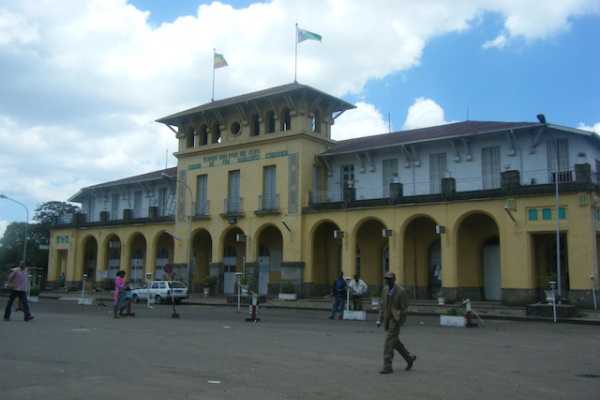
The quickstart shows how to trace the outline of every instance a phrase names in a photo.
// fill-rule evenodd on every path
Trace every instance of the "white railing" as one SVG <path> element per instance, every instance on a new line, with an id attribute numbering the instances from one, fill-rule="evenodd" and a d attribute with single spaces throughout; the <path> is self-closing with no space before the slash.
<path id="1" fill-rule="evenodd" d="M 197 216 L 206 216 L 210 214 L 210 201 L 204 201 L 202 202 L 194 202 L 194 215 Z"/>
<path id="2" fill-rule="evenodd" d="M 279 210 L 279 193 L 274 195 L 259 195 L 258 202 L 258 206 L 260 211 L 275 211 Z"/>
<path id="3" fill-rule="evenodd" d="M 330 191 L 318 191 L 310 193 L 311 197 L 311 204 L 318 204 L 334 202 L 339 202 L 343 200 L 343 190 L 332 190 Z"/>
<path id="4" fill-rule="evenodd" d="M 556 172 L 548 169 L 541 169 L 539 170 L 522 171 L 520 175 L 521 181 L 521 185 L 535 185 L 544 184 L 555 183 L 555 178 Z M 559 182 L 571 182 L 575 180 L 575 175 L 574 168 L 561 168 L 558 173 L 559 177 Z"/>
<path id="5" fill-rule="evenodd" d="M 238 197 L 240 198 L 224 199 L 224 213 L 228 214 L 233 213 L 238 213 L 242 211 L 243 207 L 243 197 Z"/>
<path id="6" fill-rule="evenodd" d="M 455 180 L 456 188 L 456 192 L 464 192 L 497 189 L 501 189 L 501 175 L 493 177 L 484 177 L 480 176 L 463 178 L 458 178 Z M 413 183 L 402 183 L 402 197 L 413 196 L 438 194 L 442 192 L 442 181 L 424 181 Z M 542 184 L 555 183 L 556 172 L 547 169 L 520 171 L 521 185 L 538 185 Z M 355 200 L 364 200 L 385 198 L 389 198 L 389 186 L 364 186 L 356 185 Z M 343 190 L 338 189 L 334 190 L 313 192 L 310 193 L 310 199 L 312 204 L 319 204 L 343 201 Z M 559 170 L 558 175 L 559 183 L 575 181 L 575 173 L 574 168 L 564 168 Z M 600 177 L 593 173 L 592 181 L 600 184 Z"/>

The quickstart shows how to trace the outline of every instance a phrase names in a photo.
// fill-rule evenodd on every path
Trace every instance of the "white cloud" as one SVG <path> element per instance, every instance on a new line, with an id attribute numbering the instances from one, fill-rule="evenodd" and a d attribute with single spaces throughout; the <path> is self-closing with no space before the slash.
<path id="1" fill-rule="evenodd" d="M 444 110 L 435 101 L 421 97 L 415 100 L 415 102 L 409 108 L 407 117 L 404 125 L 404 129 L 416 129 L 426 127 L 442 125 L 447 123 L 444 118 Z"/>
<path id="2" fill-rule="evenodd" d="M 272 1 L 238 9 L 216 2 L 199 6 L 195 15 L 183 16 L 170 23 L 148 24 L 148 12 L 138 10 L 123 0 L 10 0 L 0 3 L 0 75 L 3 79 L 0 94 L 0 174 L 0 193 L 15 194 L 33 210 L 36 204 L 52 200 L 65 200 L 82 187 L 165 167 L 165 148 L 175 152 L 176 141 L 172 132 L 153 120 L 210 101 L 212 89 L 212 60 L 214 47 L 224 55 L 230 66 L 216 71 L 215 98 L 223 98 L 290 82 L 294 79 L 294 24 L 323 36 L 323 43 L 308 40 L 298 45 L 298 81 L 336 96 L 359 94 L 369 80 L 383 78 L 418 66 L 428 41 L 437 36 L 469 30 L 492 12 L 504 20 L 503 39 L 490 40 L 490 46 L 508 45 L 515 36 L 533 40 L 548 37 L 569 28 L 572 18 L 599 11 L 598 1 L 570 0 L 554 1 L 541 7 L 537 3 L 508 0 L 482 1 L 465 0 L 447 1 L 382 0 L 374 2 L 351 2 L 336 0 Z M 333 128 L 337 139 L 388 131 L 387 122 L 371 104 L 359 103 L 357 109 L 343 115 Z M 412 106 L 405 127 L 444 122 L 443 111 L 433 101 L 423 99 Z M 169 166 L 175 165 L 175 159 L 169 156 Z"/>
<path id="3" fill-rule="evenodd" d="M 505 0 L 497 0 L 481 6 L 489 11 L 499 13 L 504 21 L 504 32 L 500 34 L 494 39 L 486 42 L 482 47 L 487 48 L 495 47 L 503 48 L 519 38 L 524 39 L 529 42 L 536 40 L 543 40 L 569 30 L 573 19 L 584 15 L 600 13 L 600 3 L 596 0 L 571 0 L 542 2 Z"/>
<path id="4" fill-rule="evenodd" d="M 332 138 L 336 140 L 342 140 L 378 134 L 385 133 L 389 131 L 388 125 L 379 111 L 373 105 L 361 102 L 355 104 L 358 108 L 348 111 L 336 121 L 332 129 Z"/>
<path id="5" fill-rule="evenodd" d="M 509 40 L 506 36 L 502 35 L 501 34 L 493 40 L 485 42 L 483 46 L 484 49 L 493 48 L 497 48 L 502 49 L 508 45 L 509 45 Z"/>
<path id="6" fill-rule="evenodd" d="M 577 129 L 579 129 L 594 132 L 598 134 L 600 134 L 600 122 L 595 124 L 591 126 L 584 125 L 586 124 L 580 123 L 577 127 Z"/>

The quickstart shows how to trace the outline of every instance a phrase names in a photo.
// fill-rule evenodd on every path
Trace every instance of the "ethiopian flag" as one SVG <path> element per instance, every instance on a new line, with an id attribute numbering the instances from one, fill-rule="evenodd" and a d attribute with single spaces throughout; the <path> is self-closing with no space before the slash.
<path id="1" fill-rule="evenodd" d="M 297 33 L 298 37 L 298 43 L 300 43 L 305 40 L 316 40 L 320 42 L 322 41 L 322 36 L 299 28 L 298 29 Z"/>
<path id="2" fill-rule="evenodd" d="M 216 69 L 228 66 L 228 64 L 227 62 L 224 58 L 222 54 L 214 53 L 214 68 Z"/>

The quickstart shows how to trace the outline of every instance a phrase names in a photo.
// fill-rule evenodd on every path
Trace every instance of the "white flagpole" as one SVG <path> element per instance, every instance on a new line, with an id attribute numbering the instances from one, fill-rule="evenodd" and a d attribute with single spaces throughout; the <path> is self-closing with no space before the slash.
<path id="1" fill-rule="evenodd" d="M 295 66 L 294 83 L 297 83 L 297 57 L 298 31 L 298 25 L 296 22 L 295 27 L 296 25 L 295 38 Z"/>

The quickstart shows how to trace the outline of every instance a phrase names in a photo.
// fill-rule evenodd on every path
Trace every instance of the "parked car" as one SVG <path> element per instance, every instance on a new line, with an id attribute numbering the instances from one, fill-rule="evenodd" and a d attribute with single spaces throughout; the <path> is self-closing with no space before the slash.
<path id="1" fill-rule="evenodd" d="M 153 281 L 148 283 L 145 287 L 132 290 L 132 300 L 136 303 L 143 301 L 147 301 L 149 293 L 151 299 L 153 299 L 156 304 L 162 303 L 168 301 L 171 296 L 176 304 L 180 304 L 182 300 L 188 298 L 188 289 L 182 282 L 176 281 Z"/>

